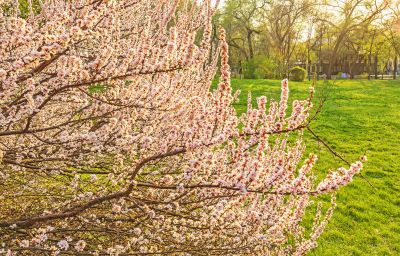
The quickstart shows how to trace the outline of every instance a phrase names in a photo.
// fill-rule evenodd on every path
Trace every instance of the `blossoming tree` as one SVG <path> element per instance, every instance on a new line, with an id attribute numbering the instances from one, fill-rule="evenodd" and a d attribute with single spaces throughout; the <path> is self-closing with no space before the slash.
<path id="1" fill-rule="evenodd" d="M 307 231 L 300 223 L 311 198 L 323 194 L 330 194 L 341 186 L 347 184 L 362 167 L 360 162 L 331 173 L 316 185 L 311 170 L 317 158 L 313 154 L 303 159 L 302 131 L 309 125 L 312 91 L 309 99 L 293 101 L 293 112 L 287 114 L 289 83 L 283 80 L 280 103 L 261 97 L 257 99 L 258 107 L 253 109 L 250 103 L 246 114 L 238 117 L 232 105 L 237 96 L 231 89 L 227 45 L 223 28 L 219 30 L 219 47 L 211 47 L 211 19 L 216 7 L 208 0 L 198 2 L 174 0 L 75 0 L 57 1 L 27 1 L 27 13 L 20 13 L 17 1 L 3 3 L 0 15 L 0 220 L 1 252 L 11 255 L 132 255 L 140 254 L 205 255 L 217 254 L 280 255 L 302 255 L 314 247 L 332 213 L 334 205 L 325 212 L 319 207 L 311 230 Z M 216 71 L 220 59 L 220 82 L 215 90 L 209 90 Z"/>

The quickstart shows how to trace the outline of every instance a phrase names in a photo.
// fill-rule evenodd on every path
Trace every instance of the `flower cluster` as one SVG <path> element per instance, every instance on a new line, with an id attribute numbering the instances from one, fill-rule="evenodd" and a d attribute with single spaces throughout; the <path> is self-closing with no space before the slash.
<path id="1" fill-rule="evenodd" d="M 351 182 L 354 175 L 358 173 L 359 173 L 363 166 L 363 164 L 359 161 L 354 164 L 353 163 L 347 171 L 344 167 L 338 169 L 338 171 L 334 172 L 330 172 L 324 180 L 319 183 L 316 189 L 319 192 L 328 192 L 336 190 L 338 187 L 346 185 L 350 182 Z"/>
<path id="2" fill-rule="evenodd" d="M 280 101 L 259 97 L 255 108 L 249 95 L 248 112 L 239 117 L 232 105 L 238 94 L 233 94 L 230 82 L 229 51 L 224 28 L 219 28 L 219 44 L 212 47 L 212 17 L 216 8 L 212 0 L 192 1 L 106 0 L 48 1 L 28 1 L 29 15 L 24 15 L 15 2 L 0 8 L 0 168 L 1 187 L 0 234 L 2 240 L 0 252 L 10 255 L 126 255 L 135 253 L 152 254 L 303 255 L 314 247 L 333 211 L 333 205 L 325 214 L 319 209 L 311 232 L 305 232 L 300 223 L 312 197 L 332 192 L 347 184 L 362 167 L 360 162 L 330 174 L 317 185 L 312 170 L 317 158 L 312 154 L 302 163 L 304 148 L 302 137 L 312 105 L 312 89 L 308 99 L 293 101 L 292 113 L 288 115 L 289 85 L 287 80 L 282 80 Z M 217 72 L 220 60 L 220 79 L 216 89 L 211 90 L 212 81 Z"/>

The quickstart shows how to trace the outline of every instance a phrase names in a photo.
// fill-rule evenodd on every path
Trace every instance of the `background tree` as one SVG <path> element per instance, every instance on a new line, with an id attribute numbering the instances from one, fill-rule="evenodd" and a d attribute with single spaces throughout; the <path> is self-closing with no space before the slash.
<path id="1" fill-rule="evenodd" d="M 400 53 L 400 3 L 396 0 L 390 7 L 391 13 L 390 11 L 391 16 L 388 19 L 384 20 L 385 36 L 386 38 L 390 43 L 393 49 L 394 54 L 393 67 L 393 78 L 395 79 L 397 78 L 398 66 L 398 60 Z"/>
<path id="2" fill-rule="evenodd" d="M 329 79 L 332 74 L 332 70 L 337 58 L 338 53 L 343 45 L 348 34 L 355 31 L 364 29 L 363 28 L 367 25 L 372 23 L 382 12 L 388 5 L 388 1 L 349 0 L 344 1 L 327 1 L 324 5 L 326 9 L 325 14 L 328 15 L 324 18 L 319 18 L 330 25 L 331 32 L 329 36 L 330 36 L 332 40 L 330 52 L 328 73 L 327 75 Z"/>
<path id="3" fill-rule="evenodd" d="M 223 13 L 224 13 L 223 17 L 222 24 L 226 29 L 228 36 L 227 41 L 232 51 L 231 55 L 233 63 L 237 67 L 239 72 L 242 73 L 242 67 L 248 62 L 252 62 L 254 58 L 261 50 L 256 37 L 261 33 L 260 26 L 262 22 L 262 14 L 265 10 L 266 6 L 269 3 L 265 0 L 230 0 L 225 2 Z M 254 69 L 250 77 L 254 78 Z"/>
<path id="4" fill-rule="evenodd" d="M 375 51 L 383 44 L 374 41 L 384 35 L 393 43 L 397 41 L 396 33 L 389 33 L 395 27 L 397 2 L 391 1 L 352 0 L 340 1 L 312 1 L 304 0 L 266 1 L 247 1 L 227 0 L 224 5 L 221 17 L 221 22 L 227 29 L 228 44 L 232 47 L 230 64 L 231 63 L 235 74 L 244 74 L 244 78 L 282 78 L 288 76 L 288 70 L 296 65 L 300 65 L 308 71 L 310 78 L 314 71 L 320 75 L 325 73 L 328 78 L 339 72 L 349 73 L 351 78 L 358 74 L 371 73 L 378 73 L 379 52 Z M 385 60 L 392 66 L 399 61 L 391 60 Z M 264 66 L 260 63 L 270 63 Z"/>
<path id="5" fill-rule="evenodd" d="M 274 59 L 278 62 L 279 70 L 279 76 L 283 78 L 288 76 L 290 66 L 293 54 L 296 48 L 298 42 L 302 36 L 301 33 L 304 29 L 306 24 L 304 22 L 307 16 L 313 16 L 313 1 L 303 0 L 286 0 L 284 1 L 272 1 L 266 14 L 268 23 L 265 29 L 273 50 Z"/>

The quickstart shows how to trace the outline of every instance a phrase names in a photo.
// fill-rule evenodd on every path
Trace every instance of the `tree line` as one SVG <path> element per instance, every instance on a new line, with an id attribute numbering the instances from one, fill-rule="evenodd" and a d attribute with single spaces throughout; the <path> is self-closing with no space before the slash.
<path id="1" fill-rule="evenodd" d="M 379 78 L 386 74 L 391 74 L 393 78 L 397 77 L 400 48 L 400 6 L 399 1 L 380 0 L 337 0 L 321 1 L 299 0 L 226 0 L 213 22 L 226 28 L 228 41 L 230 48 L 230 63 L 234 75 L 246 78 L 281 78 L 288 77 L 291 69 L 295 66 L 300 66 L 307 70 L 309 78 L 314 74 L 325 76 L 331 78 L 336 75 L 353 78 L 357 75 L 363 75 L 369 78 Z"/>

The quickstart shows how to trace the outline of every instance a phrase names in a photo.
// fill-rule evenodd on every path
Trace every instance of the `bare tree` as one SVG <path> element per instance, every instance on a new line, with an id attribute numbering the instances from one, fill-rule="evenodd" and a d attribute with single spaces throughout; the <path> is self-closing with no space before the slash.
<path id="1" fill-rule="evenodd" d="M 335 0 L 324 3 L 326 17 L 319 17 L 319 18 L 330 25 L 333 30 L 333 42 L 330 54 L 329 64 L 327 77 L 331 79 L 333 65 L 335 64 L 340 47 L 342 47 L 347 35 L 352 31 L 362 28 L 376 20 L 385 8 L 388 7 L 388 1 L 379 1 L 375 0 L 374 2 L 363 0 Z"/>
<path id="2" fill-rule="evenodd" d="M 267 32 L 276 54 L 279 61 L 280 72 L 281 76 L 286 77 L 288 76 L 290 65 L 290 60 L 296 47 L 297 42 L 300 38 L 301 32 L 304 28 L 304 23 L 303 22 L 305 17 L 312 15 L 313 1 L 305 0 L 286 0 L 284 1 L 275 1 L 271 2 L 270 8 L 266 14 L 267 19 L 268 21 Z"/>
<path id="3" fill-rule="evenodd" d="M 392 6 L 390 6 L 391 13 L 391 17 L 385 21 L 384 25 L 386 33 L 385 34 L 386 39 L 389 41 L 395 53 L 394 59 L 393 62 L 393 79 L 397 79 L 398 63 L 398 57 L 400 54 L 400 1 L 395 1 Z"/>
<path id="4" fill-rule="evenodd" d="M 250 59 L 254 58 L 255 53 L 254 46 L 254 35 L 261 33 L 259 28 L 262 21 L 262 14 L 269 1 L 263 0 L 231 0 L 226 2 L 225 13 L 226 14 L 225 21 L 230 29 L 228 29 L 228 35 L 234 31 L 231 30 L 239 30 L 243 33 L 240 35 L 245 37 L 228 37 L 228 44 L 236 48 L 240 49 L 245 52 L 246 59 Z M 243 49 L 244 43 L 246 43 L 247 49 Z"/>

